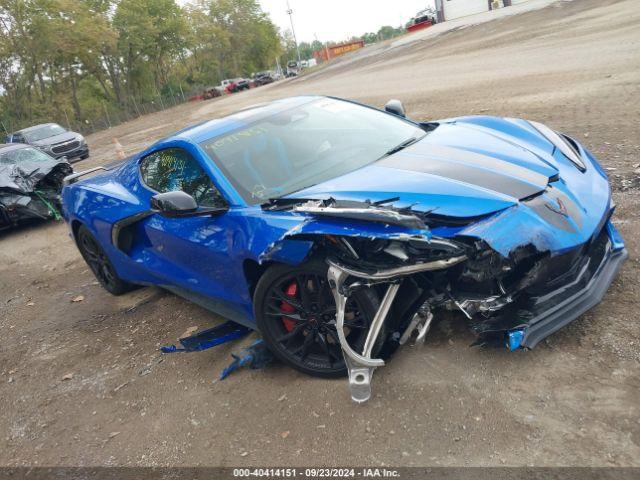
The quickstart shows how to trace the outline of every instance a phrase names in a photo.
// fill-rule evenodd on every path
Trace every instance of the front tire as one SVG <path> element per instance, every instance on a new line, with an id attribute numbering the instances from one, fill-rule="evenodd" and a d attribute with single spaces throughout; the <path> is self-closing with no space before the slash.
<path id="1" fill-rule="evenodd" d="M 77 237 L 77 244 L 81 254 L 88 265 L 101 285 L 110 293 L 117 296 L 128 292 L 136 288 L 136 286 L 121 279 L 117 274 L 110 260 L 96 239 L 83 224 L 78 230 Z"/>
<path id="2" fill-rule="evenodd" d="M 336 312 L 335 301 L 327 280 L 327 266 L 322 260 L 313 260 L 298 266 L 276 265 L 269 268 L 259 280 L 254 295 L 254 315 L 265 342 L 274 355 L 286 364 L 308 375 L 327 378 L 346 376 L 346 368 L 339 341 L 335 324 Z M 370 324 L 379 306 L 379 301 L 374 289 L 360 289 L 348 299 L 345 317 L 345 334 L 352 348 L 358 351 L 362 350 Z"/>

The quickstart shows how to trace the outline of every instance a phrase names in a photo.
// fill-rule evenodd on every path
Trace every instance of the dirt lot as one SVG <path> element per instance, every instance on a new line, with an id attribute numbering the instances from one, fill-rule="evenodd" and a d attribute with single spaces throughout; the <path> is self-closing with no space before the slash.
<path id="1" fill-rule="evenodd" d="M 261 371 L 242 371 L 221 382 L 214 379 L 240 345 L 225 346 L 197 354 L 160 356 L 158 346 L 174 342 L 189 326 L 209 327 L 221 319 L 160 289 L 143 289 L 116 299 L 100 289 L 70 241 L 64 224 L 40 224 L 0 234 L 0 399 L 0 465 L 513 465 L 640 466 L 640 330 L 638 326 L 640 228 L 640 17 L 637 1 L 586 0 L 556 3 L 544 9 L 443 33 L 439 36 L 372 47 L 309 75 L 217 100 L 190 104 L 137 120 L 88 138 L 93 157 L 76 165 L 77 170 L 114 160 L 112 139 L 116 136 L 130 153 L 183 126 L 221 115 L 249 104 L 300 93 L 333 94 L 379 105 L 393 97 L 403 99 L 411 117 L 431 120 L 474 112 L 538 119 L 575 136 L 591 148 L 609 170 L 618 206 L 617 223 L 627 242 L 630 259 L 602 304 L 530 352 L 467 348 L 472 338 L 458 319 L 439 322 L 423 348 L 405 348 L 374 377 L 374 398 L 363 407 L 350 403 L 345 380 L 330 381 L 308 378 L 278 364 Z"/>

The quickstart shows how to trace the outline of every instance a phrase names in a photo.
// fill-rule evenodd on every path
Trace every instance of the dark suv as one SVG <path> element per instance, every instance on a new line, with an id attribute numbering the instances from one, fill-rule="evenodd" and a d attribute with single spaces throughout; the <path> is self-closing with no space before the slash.
<path id="1" fill-rule="evenodd" d="M 254 79 L 256 86 L 260 86 L 269 84 L 274 82 L 275 81 L 270 71 L 264 71 L 263 72 L 259 72 L 255 74 Z"/>
<path id="2" fill-rule="evenodd" d="M 76 160 L 89 158 L 89 149 L 83 136 L 79 133 L 67 131 L 59 125 L 54 123 L 47 123 L 26 128 L 8 135 L 7 138 L 7 143 L 19 143 L 31 145 L 55 158 L 66 157 L 70 162 Z"/>

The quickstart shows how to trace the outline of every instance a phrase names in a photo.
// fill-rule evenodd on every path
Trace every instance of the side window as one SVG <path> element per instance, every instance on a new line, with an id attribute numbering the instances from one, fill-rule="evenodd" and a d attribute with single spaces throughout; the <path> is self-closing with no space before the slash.
<path id="1" fill-rule="evenodd" d="M 181 190 L 192 196 L 200 206 L 213 207 L 219 206 L 225 203 L 223 198 L 210 179 L 195 159 L 183 149 L 173 148 L 155 152 L 143 158 L 140 163 L 140 171 L 143 182 L 152 189 L 161 193 Z"/>

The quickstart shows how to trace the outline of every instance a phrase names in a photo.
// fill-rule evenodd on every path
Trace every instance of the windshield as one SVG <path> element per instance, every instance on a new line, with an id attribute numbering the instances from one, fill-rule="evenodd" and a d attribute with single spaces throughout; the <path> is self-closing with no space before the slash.
<path id="1" fill-rule="evenodd" d="M 322 98 L 269 116 L 227 135 L 210 139 L 200 144 L 206 152 L 219 167 L 248 204 L 259 204 L 273 198 L 278 198 L 351 172 L 376 161 L 392 150 L 418 140 L 426 135 L 425 131 L 408 121 L 374 109 L 344 101 Z"/>
<path id="2" fill-rule="evenodd" d="M 52 137 L 66 132 L 66 130 L 60 126 L 56 124 L 51 124 L 53 125 L 48 125 L 32 130 L 23 133 L 27 141 L 32 142 L 42 140 L 46 138 Z"/>
<path id="3" fill-rule="evenodd" d="M 0 151 L 0 164 L 17 164 L 25 162 L 33 162 L 37 163 L 41 162 L 52 161 L 53 158 L 37 149 L 30 147 L 23 148 L 13 149 L 5 152 Z"/>

